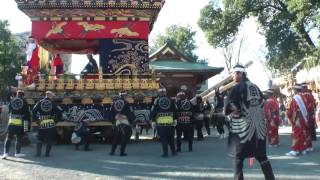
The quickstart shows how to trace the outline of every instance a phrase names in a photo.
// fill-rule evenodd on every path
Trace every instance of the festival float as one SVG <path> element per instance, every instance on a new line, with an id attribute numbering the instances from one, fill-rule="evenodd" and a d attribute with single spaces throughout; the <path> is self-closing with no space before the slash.
<path id="1" fill-rule="evenodd" d="M 63 119 L 57 125 L 59 134 L 64 135 L 63 129 L 74 126 L 75 122 L 85 119 L 92 121 L 91 126 L 105 128 L 111 125 L 108 119 L 108 111 L 113 99 L 119 92 L 124 90 L 128 92 L 127 101 L 133 105 L 139 102 L 141 108 L 136 111 L 138 119 L 143 125 L 148 119 L 148 110 L 142 110 L 150 105 L 159 87 L 159 79 L 157 74 L 153 73 L 149 67 L 148 36 L 159 13 L 165 2 L 164 0 L 15 0 L 19 9 L 29 16 L 32 22 L 32 29 L 31 36 L 35 41 L 37 47 L 42 48 L 53 54 L 95 54 L 99 56 L 99 73 L 74 76 L 61 76 L 53 78 L 46 74 L 39 74 L 38 69 L 33 67 L 31 72 L 24 70 L 24 80 L 25 97 L 31 106 L 44 97 L 44 92 L 48 90 L 55 92 L 55 99 L 63 109 Z"/>

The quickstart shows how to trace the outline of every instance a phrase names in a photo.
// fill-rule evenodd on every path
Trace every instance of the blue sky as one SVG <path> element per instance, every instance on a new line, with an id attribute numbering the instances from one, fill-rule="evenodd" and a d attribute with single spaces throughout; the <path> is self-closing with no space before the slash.
<path id="1" fill-rule="evenodd" d="M 184 25 L 189 25 L 197 32 L 196 37 L 196 41 L 199 48 L 197 49 L 196 54 L 201 58 L 205 58 L 209 60 L 209 66 L 224 67 L 224 59 L 220 51 L 212 48 L 206 41 L 203 33 L 199 28 L 197 24 L 200 14 L 200 9 L 208 4 L 209 0 L 166 0 L 166 3 L 160 13 L 152 31 L 149 37 L 150 40 L 154 39 L 157 34 L 164 32 L 165 28 L 173 24 Z M 245 37 L 245 40 L 240 58 L 241 63 L 245 64 L 247 62 L 251 60 L 255 63 L 248 70 L 249 77 L 260 86 L 261 89 L 266 89 L 269 76 L 265 69 L 260 62 L 264 61 L 265 43 L 264 37 L 258 34 L 257 26 L 254 19 L 249 19 L 243 23 L 240 33 L 241 36 Z M 30 31 L 31 29 L 31 20 L 19 10 L 17 9 L 16 4 L 13 0 L 7 0 L 6 5 L 0 6 L 0 19 L 5 19 L 9 20 L 11 31 L 15 33 L 19 32 Z M 83 56 L 74 56 L 74 59 L 71 72 L 75 73 L 79 73 L 83 68 L 87 62 L 86 58 Z M 217 77 L 209 80 L 209 85 L 214 83 L 220 77 Z"/>

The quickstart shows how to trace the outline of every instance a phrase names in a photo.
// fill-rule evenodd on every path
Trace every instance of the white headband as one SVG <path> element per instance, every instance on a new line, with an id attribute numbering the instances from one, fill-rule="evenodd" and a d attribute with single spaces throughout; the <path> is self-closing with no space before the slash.
<path id="1" fill-rule="evenodd" d="M 236 66 L 233 70 L 233 72 L 242 72 L 246 73 L 246 72 L 245 68 L 237 67 Z"/>
<path id="2" fill-rule="evenodd" d="M 300 85 L 295 85 L 294 87 L 295 89 L 299 89 L 300 90 L 304 88 Z"/>

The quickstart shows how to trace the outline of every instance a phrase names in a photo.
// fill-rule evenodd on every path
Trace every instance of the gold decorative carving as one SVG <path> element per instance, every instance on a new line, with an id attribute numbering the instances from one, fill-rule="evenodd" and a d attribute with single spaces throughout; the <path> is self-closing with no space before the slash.
<path id="1" fill-rule="evenodd" d="M 158 83 L 157 79 L 152 79 L 151 82 L 151 89 L 159 89 L 160 87 L 159 83 Z"/>
<path id="2" fill-rule="evenodd" d="M 70 98 L 64 98 L 62 102 L 62 104 L 69 105 L 67 104 L 72 104 L 73 102 L 74 101 Z"/>
<path id="3" fill-rule="evenodd" d="M 81 101 L 82 104 L 93 104 L 93 100 L 91 98 L 87 97 L 85 99 L 84 97 Z"/>
<path id="4" fill-rule="evenodd" d="M 139 79 L 135 77 L 135 78 L 132 79 L 132 88 L 135 90 L 140 89 L 140 80 Z"/>
<path id="5" fill-rule="evenodd" d="M 98 90 L 105 90 L 106 88 L 106 84 L 104 80 L 100 80 L 100 79 L 96 81 L 95 82 L 95 88 Z"/>
<path id="6" fill-rule="evenodd" d="M 76 86 L 76 90 L 83 90 L 84 88 L 84 84 L 82 79 L 81 79 L 77 81 Z"/>
<path id="7" fill-rule="evenodd" d="M 129 29 L 128 27 L 123 27 L 125 28 L 113 29 L 109 32 L 112 34 L 115 34 L 117 37 L 130 36 L 136 37 L 140 35 L 139 34 L 138 32 L 134 32 Z"/>
<path id="8" fill-rule="evenodd" d="M 99 31 L 106 28 L 105 27 L 104 25 L 96 24 L 90 24 L 87 22 L 79 22 L 77 23 L 78 25 L 83 27 L 83 31 L 86 33 L 92 31 Z"/>
<path id="9" fill-rule="evenodd" d="M 53 80 L 49 80 L 46 86 L 46 89 L 50 90 L 54 90 L 56 85 L 55 81 Z"/>
<path id="10" fill-rule="evenodd" d="M 140 79 L 140 89 L 149 89 L 149 86 L 148 79 Z"/>
<path id="11" fill-rule="evenodd" d="M 74 80 L 70 79 L 66 81 L 68 82 L 67 83 L 65 89 L 69 90 L 73 90 L 74 88 Z"/>
<path id="12" fill-rule="evenodd" d="M 88 81 L 87 79 L 86 85 L 86 89 L 89 90 L 93 90 L 94 88 L 94 80 L 90 79 Z"/>
<path id="13" fill-rule="evenodd" d="M 37 84 L 37 90 L 41 90 L 40 91 L 45 89 L 46 83 L 45 85 L 45 80 L 44 79 L 40 79 Z"/>
<path id="14" fill-rule="evenodd" d="M 132 97 L 128 97 L 126 98 L 125 98 L 127 102 L 131 104 L 134 103 L 134 99 Z"/>
<path id="15" fill-rule="evenodd" d="M 112 79 L 107 79 L 106 82 L 106 89 L 110 89 L 108 90 L 112 89 L 115 89 L 114 84 L 114 80 Z"/>
<path id="16" fill-rule="evenodd" d="M 126 78 L 124 79 L 123 80 L 123 89 L 126 90 L 131 90 L 132 89 L 132 85 L 131 80 L 132 79 Z"/>
<path id="17" fill-rule="evenodd" d="M 113 102 L 111 98 L 106 98 L 108 97 L 104 98 L 103 97 L 102 104 L 112 104 L 112 102 Z"/>
<path id="18" fill-rule="evenodd" d="M 64 79 L 59 79 L 57 83 L 56 89 L 59 90 L 64 90 L 65 86 Z"/>
<path id="19" fill-rule="evenodd" d="M 122 89 L 122 79 L 120 77 L 116 77 L 118 78 L 114 79 L 114 88 L 117 89 Z"/>
<path id="20" fill-rule="evenodd" d="M 52 25 L 52 29 L 47 32 L 46 37 L 48 37 L 52 35 L 53 34 L 63 34 L 63 26 L 67 25 L 67 22 L 62 22 L 58 24 L 57 23 L 53 23 Z"/>

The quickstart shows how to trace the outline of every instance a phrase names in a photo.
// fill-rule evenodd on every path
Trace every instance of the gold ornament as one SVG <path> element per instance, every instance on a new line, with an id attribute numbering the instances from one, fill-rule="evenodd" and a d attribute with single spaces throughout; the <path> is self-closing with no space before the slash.
<path id="1" fill-rule="evenodd" d="M 81 79 L 77 81 L 76 86 L 76 90 L 83 90 L 84 88 L 84 84 L 82 79 Z"/>

